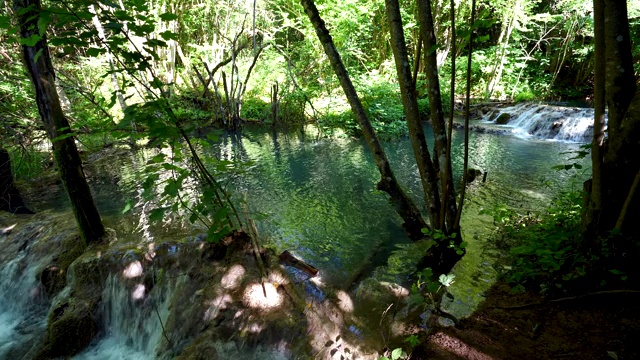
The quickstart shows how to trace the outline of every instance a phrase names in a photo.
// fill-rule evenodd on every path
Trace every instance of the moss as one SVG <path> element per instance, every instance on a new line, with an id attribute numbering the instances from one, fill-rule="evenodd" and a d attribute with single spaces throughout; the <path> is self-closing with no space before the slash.
<path id="1" fill-rule="evenodd" d="M 510 121 L 511 117 L 512 116 L 508 113 L 503 113 L 499 115 L 495 121 L 497 125 L 498 124 L 503 125 L 508 123 Z"/>
<path id="2" fill-rule="evenodd" d="M 97 326 L 94 316 L 95 305 L 89 301 L 80 300 L 75 298 L 71 298 L 64 302 L 59 304 L 50 312 L 49 319 L 49 329 L 48 344 L 50 356 L 72 356 L 78 353 L 88 346 L 96 332 Z"/>

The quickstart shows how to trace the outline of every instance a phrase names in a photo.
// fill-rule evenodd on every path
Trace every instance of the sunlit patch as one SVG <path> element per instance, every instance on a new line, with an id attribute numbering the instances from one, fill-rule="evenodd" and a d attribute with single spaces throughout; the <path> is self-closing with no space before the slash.
<path id="1" fill-rule="evenodd" d="M 310 282 L 318 286 L 318 287 L 322 287 L 326 285 L 325 284 L 323 281 L 321 274 L 319 273 L 318 275 L 314 277 L 309 279 Z"/>
<path id="2" fill-rule="evenodd" d="M 153 260 L 153 259 L 156 255 L 155 250 L 155 246 L 153 242 L 147 245 L 149 246 L 147 247 L 148 251 L 145 254 L 145 259 L 149 261 Z"/>
<path id="3" fill-rule="evenodd" d="M 134 278 L 142 275 L 143 271 L 142 264 L 138 260 L 131 262 L 123 271 L 123 276 L 127 278 Z"/>
<path id="4" fill-rule="evenodd" d="M 401 286 L 397 284 L 388 282 L 381 282 L 380 284 L 384 286 L 390 290 L 396 297 L 404 297 L 408 296 L 410 292 L 408 289 Z"/>
<path id="5" fill-rule="evenodd" d="M 254 333 L 258 333 L 262 331 L 263 330 L 263 326 L 259 324 L 255 323 L 253 323 L 246 326 L 245 330 L 248 332 Z"/>
<path id="6" fill-rule="evenodd" d="M 220 311 L 227 308 L 227 305 L 233 302 L 233 300 L 231 296 L 227 294 L 224 294 L 211 301 L 206 304 L 209 306 L 204 315 L 203 318 L 204 321 L 209 321 L 217 317 Z"/>
<path id="7" fill-rule="evenodd" d="M 289 283 L 289 279 L 284 276 L 280 273 L 275 271 L 269 274 L 269 281 L 274 284 L 274 285 L 277 289 L 278 285 L 285 285 Z"/>
<path id="8" fill-rule="evenodd" d="M 236 264 L 231 267 L 224 275 L 221 280 L 221 284 L 223 288 L 228 289 L 232 289 L 238 287 L 246 271 L 243 266 Z"/>
<path id="9" fill-rule="evenodd" d="M 234 318 L 235 319 L 240 318 L 243 314 L 244 313 L 243 310 L 239 310 L 235 313 Z"/>
<path id="10" fill-rule="evenodd" d="M 142 284 L 137 284 L 131 294 L 132 299 L 135 300 L 139 300 L 144 298 L 146 290 L 145 286 Z"/>
<path id="11" fill-rule="evenodd" d="M 264 286 L 260 283 L 252 284 L 245 289 L 243 301 L 248 307 L 266 310 L 271 310 L 281 305 L 283 301 L 282 296 L 277 291 L 276 287 L 271 283 L 265 281 Z"/>
<path id="12" fill-rule="evenodd" d="M 14 229 L 17 224 L 13 224 L 13 225 L 3 228 L 0 230 L 0 234 L 4 235 L 8 234 Z"/>
<path id="13" fill-rule="evenodd" d="M 468 359 L 488 360 L 492 360 L 492 357 L 468 345 L 459 339 L 440 332 L 431 337 L 429 341 L 463 358 Z"/>
<path id="14" fill-rule="evenodd" d="M 344 312 L 349 313 L 353 311 L 354 310 L 354 306 L 352 300 L 349 295 L 345 292 L 341 290 L 336 292 L 336 295 L 338 299 L 338 307 Z"/>

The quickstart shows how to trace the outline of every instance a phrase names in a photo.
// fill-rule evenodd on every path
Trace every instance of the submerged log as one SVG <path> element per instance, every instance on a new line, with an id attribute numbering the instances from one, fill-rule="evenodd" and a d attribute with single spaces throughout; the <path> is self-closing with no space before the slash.
<path id="1" fill-rule="evenodd" d="M 279 260 L 280 258 L 281 263 L 294 267 L 308 274 L 312 277 L 316 276 L 318 273 L 318 269 L 300 260 L 293 256 L 290 252 L 285 250 L 282 254 L 279 255 Z"/>

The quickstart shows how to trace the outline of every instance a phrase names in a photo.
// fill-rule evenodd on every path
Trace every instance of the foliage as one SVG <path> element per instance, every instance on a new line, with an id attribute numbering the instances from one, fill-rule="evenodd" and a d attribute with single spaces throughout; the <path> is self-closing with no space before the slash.
<path id="1" fill-rule="evenodd" d="M 627 280 L 628 274 L 620 266 L 616 266 L 612 258 L 615 234 L 600 241 L 599 245 L 594 248 L 584 248 L 581 221 L 583 194 L 578 191 L 561 192 L 543 214 L 520 214 L 504 206 L 497 206 L 491 210 L 484 210 L 480 213 L 492 215 L 498 231 L 494 244 L 499 251 L 507 250 L 509 255 L 505 261 L 505 278 L 513 287 L 513 291 L 520 291 L 537 289 L 543 294 L 549 295 L 553 294 L 606 286 L 610 283 L 614 283 Z"/>

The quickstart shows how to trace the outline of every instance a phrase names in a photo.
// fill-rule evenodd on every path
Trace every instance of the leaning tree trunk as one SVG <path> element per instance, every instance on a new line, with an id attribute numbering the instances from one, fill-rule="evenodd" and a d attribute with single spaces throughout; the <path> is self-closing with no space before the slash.
<path id="1" fill-rule="evenodd" d="M 379 190 L 385 191 L 394 205 L 395 209 L 404 221 L 403 226 L 411 239 L 418 240 L 423 238 L 422 229 L 427 227 L 417 207 L 413 201 L 398 184 L 385 153 L 367 117 L 364 109 L 339 54 L 327 29 L 317 10 L 313 0 L 300 0 L 309 18 L 339 80 L 351 107 L 362 129 L 364 139 L 372 152 L 379 171 L 381 175 L 381 179 L 377 186 Z"/>
<path id="2" fill-rule="evenodd" d="M 16 214 L 33 214 L 33 212 L 26 207 L 17 189 L 14 184 L 12 175 L 10 157 L 8 151 L 3 148 L 0 148 L 0 210 L 10 212 Z"/>
<path id="3" fill-rule="evenodd" d="M 104 235 L 104 227 L 92 196 L 83 171 L 82 164 L 69 123 L 62 110 L 55 86 L 55 77 L 45 34 L 39 34 L 39 25 L 41 6 L 40 0 L 15 0 L 14 4 L 20 28 L 21 37 L 25 39 L 40 39 L 32 46 L 22 45 L 24 62 L 35 88 L 37 106 L 48 136 L 52 143 L 54 156 L 64 186 L 70 199 L 73 211 L 76 218 L 82 239 L 87 243 L 98 241 Z"/>

